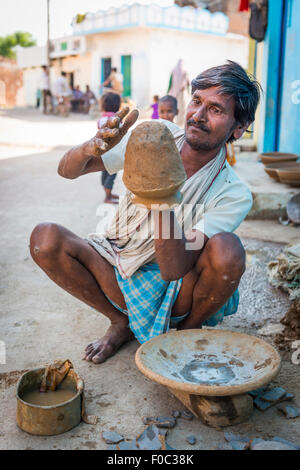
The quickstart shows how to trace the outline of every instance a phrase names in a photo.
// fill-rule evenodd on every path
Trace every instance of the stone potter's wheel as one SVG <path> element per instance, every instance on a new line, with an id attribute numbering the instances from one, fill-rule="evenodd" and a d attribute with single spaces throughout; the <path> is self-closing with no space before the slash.
<path id="1" fill-rule="evenodd" d="M 274 348 L 262 340 L 248 335 L 224 330 L 204 329 L 197 330 L 186 330 L 171 332 L 157 337 L 141 345 L 136 354 L 136 363 L 141 372 L 153 381 L 166 386 L 179 400 L 207 425 L 218 427 L 237 424 L 246 420 L 251 416 L 253 409 L 253 401 L 247 392 L 266 385 L 278 374 L 280 367 L 280 356 Z"/>

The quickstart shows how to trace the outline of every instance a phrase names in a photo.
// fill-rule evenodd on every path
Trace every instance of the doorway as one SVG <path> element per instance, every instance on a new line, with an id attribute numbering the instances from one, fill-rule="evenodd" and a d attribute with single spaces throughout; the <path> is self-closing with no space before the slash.
<path id="1" fill-rule="evenodd" d="M 110 74 L 111 70 L 111 58 L 102 58 L 101 61 L 101 83 L 102 83 L 107 79 Z M 106 87 L 110 87 L 111 86 L 110 84 Z"/>
<path id="2" fill-rule="evenodd" d="M 126 97 L 131 97 L 131 55 L 123 55 L 121 58 L 121 70 L 123 77 L 123 96 Z"/>

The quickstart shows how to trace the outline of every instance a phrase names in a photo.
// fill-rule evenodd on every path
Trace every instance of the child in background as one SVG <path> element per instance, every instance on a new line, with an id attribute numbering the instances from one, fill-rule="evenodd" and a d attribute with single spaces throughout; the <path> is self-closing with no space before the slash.
<path id="1" fill-rule="evenodd" d="M 175 118 L 178 113 L 178 109 L 177 100 L 176 98 L 170 95 L 167 95 L 161 98 L 160 97 L 158 104 L 158 108 L 159 118 L 167 120 L 173 123 Z"/>
<path id="2" fill-rule="evenodd" d="M 100 100 L 101 113 L 100 118 L 97 122 L 98 128 L 105 127 L 106 122 L 108 118 L 115 115 L 119 111 L 121 100 L 120 95 L 116 93 L 112 92 L 108 92 L 103 94 Z M 101 176 L 101 182 L 104 188 L 106 196 L 105 195 L 104 203 L 117 204 L 119 198 L 120 197 L 112 193 L 113 184 L 117 174 L 110 175 L 105 169 Z"/>
<path id="3" fill-rule="evenodd" d="M 159 119 L 158 109 L 158 105 L 159 97 L 158 95 L 154 95 L 153 100 L 153 104 L 150 106 L 153 110 L 151 118 L 154 119 Z"/>

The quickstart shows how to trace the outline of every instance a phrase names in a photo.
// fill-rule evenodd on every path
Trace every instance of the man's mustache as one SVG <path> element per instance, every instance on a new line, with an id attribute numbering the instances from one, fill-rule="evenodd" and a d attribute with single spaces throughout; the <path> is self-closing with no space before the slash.
<path id="1" fill-rule="evenodd" d="M 205 132 L 210 133 L 210 131 L 204 124 L 197 122 L 192 119 L 190 119 L 187 121 L 187 125 L 192 125 L 192 126 L 200 129 Z"/>

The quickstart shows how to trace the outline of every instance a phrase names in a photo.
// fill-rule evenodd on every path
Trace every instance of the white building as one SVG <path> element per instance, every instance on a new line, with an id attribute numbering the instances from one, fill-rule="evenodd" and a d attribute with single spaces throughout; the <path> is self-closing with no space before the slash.
<path id="1" fill-rule="evenodd" d="M 73 24 L 74 36 L 52 41 L 51 61 L 52 65 L 52 81 L 62 70 L 68 73 L 71 84 L 78 85 L 83 89 L 87 83 L 99 97 L 101 83 L 107 76 L 111 67 L 117 67 L 124 75 L 124 96 L 130 96 L 137 106 L 143 107 L 151 104 L 153 94 L 166 95 L 170 76 L 172 70 L 181 57 L 191 79 L 206 68 L 224 63 L 228 59 L 235 60 L 247 69 L 248 63 L 248 37 L 228 33 L 228 17 L 222 13 L 211 14 L 208 10 L 197 10 L 193 8 L 180 8 L 176 6 L 165 8 L 154 5 L 142 5 L 137 3 L 94 13 L 88 13 L 83 21 L 78 24 L 74 18 Z M 18 50 L 18 64 L 24 71 L 25 102 L 33 106 L 40 73 L 40 66 L 46 63 L 45 48 L 34 48 Z"/>

